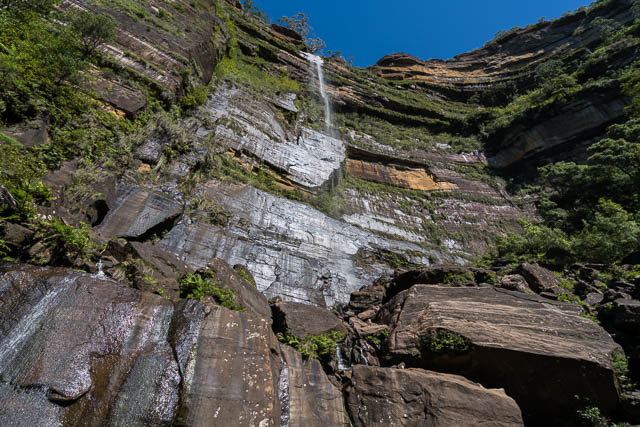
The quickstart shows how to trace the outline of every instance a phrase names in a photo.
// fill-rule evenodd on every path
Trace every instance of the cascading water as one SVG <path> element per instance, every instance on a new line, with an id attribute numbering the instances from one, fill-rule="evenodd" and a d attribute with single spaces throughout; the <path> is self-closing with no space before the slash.
<path id="1" fill-rule="evenodd" d="M 325 122 L 326 130 L 331 133 L 332 127 L 331 110 L 330 101 L 327 93 L 326 93 L 323 69 L 323 59 L 319 56 L 307 53 L 301 54 L 313 65 L 315 65 L 316 70 L 316 74 L 319 84 L 320 94 L 323 100 L 324 106 Z"/>
<path id="2" fill-rule="evenodd" d="M 279 399 L 281 408 L 280 427 L 289 427 L 290 415 L 290 407 L 289 384 L 289 373 L 288 364 L 283 359 L 283 365 L 280 376 L 279 385 Z"/>
<path id="3" fill-rule="evenodd" d="M 350 368 L 350 366 L 343 356 L 341 345 L 337 345 L 339 346 L 336 346 L 336 359 L 337 363 L 338 371 L 344 371 Z"/>
<path id="4" fill-rule="evenodd" d="M 104 273 L 103 268 L 102 260 L 100 260 L 99 262 L 98 260 L 97 267 L 98 271 L 91 276 L 94 277 L 94 278 L 104 280 L 108 279 L 109 277 Z"/>

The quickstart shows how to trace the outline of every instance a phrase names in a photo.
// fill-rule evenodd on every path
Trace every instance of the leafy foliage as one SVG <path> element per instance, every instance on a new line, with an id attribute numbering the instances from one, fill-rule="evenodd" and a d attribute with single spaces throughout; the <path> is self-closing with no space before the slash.
<path id="1" fill-rule="evenodd" d="M 180 279 L 180 294 L 182 298 L 191 299 L 202 301 L 207 297 L 211 297 L 220 305 L 229 309 L 237 311 L 246 311 L 246 308 L 241 305 L 235 303 L 236 295 L 233 290 L 221 288 L 213 279 L 214 273 L 207 269 L 200 272 L 187 274 Z"/>
<path id="2" fill-rule="evenodd" d="M 438 354 L 449 353 L 466 353 L 470 348 L 471 344 L 468 339 L 454 332 L 444 329 L 437 329 L 432 331 L 425 337 L 421 343 L 421 351 L 424 353 Z"/>
<path id="3" fill-rule="evenodd" d="M 310 32 L 314 30 L 309 24 L 309 17 L 303 13 L 299 13 L 291 17 L 284 16 L 277 20 L 281 25 L 298 33 L 304 39 L 307 46 L 313 53 L 317 53 L 323 50 L 326 45 L 322 39 L 316 36 L 312 37 Z"/>
<path id="4" fill-rule="evenodd" d="M 307 358 L 314 358 L 326 361 L 335 354 L 337 345 L 345 339 L 345 336 L 342 332 L 334 330 L 324 334 L 314 335 L 310 335 L 300 339 L 288 332 L 284 333 L 278 333 L 277 336 L 281 342 L 294 348 Z"/>
<path id="5" fill-rule="evenodd" d="M 65 224 L 56 218 L 49 220 L 41 220 L 37 225 L 37 230 L 36 237 L 41 238 L 46 245 L 51 248 L 55 257 L 66 256 L 73 256 L 81 258 L 89 258 L 94 252 L 98 250 L 98 246 L 93 240 L 90 227 L 86 224 L 82 223 L 77 227 L 70 226 Z"/>
<path id="6" fill-rule="evenodd" d="M 116 22 L 110 17 L 96 13 L 91 13 L 71 8 L 66 17 L 71 28 L 80 41 L 82 46 L 82 50 L 85 58 L 95 53 L 99 47 L 106 43 L 113 41 L 115 37 L 115 32 Z"/>

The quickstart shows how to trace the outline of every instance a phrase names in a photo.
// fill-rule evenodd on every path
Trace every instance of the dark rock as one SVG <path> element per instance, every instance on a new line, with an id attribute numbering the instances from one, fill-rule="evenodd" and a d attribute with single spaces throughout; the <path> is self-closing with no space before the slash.
<path id="1" fill-rule="evenodd" d="M 375 305 L 383 304 L 382 303 L 386 296 L 386 287 L 379 285 L 373 285 L 364 287 L 358 291 L 351 294 L 350 298 L 349 307 L 357 312 L 363 311 L 368 309 Z"/>
<path id="2" fill-rule="evenodd" d="M 557 277 L 550 271 L 536 264 L 525 264 L 520 265 L 519 272 L 527 281 L 530 287 L 534 292 L 539 293 L 553 291 L 557 289 L 559 281 Z"/>
<path id="3" fill-rule="evenodd" d="M 0 184 L 0 207 L 10 212 L 17 211 L 17 204 L 14 198 L 6 187 Z"/>
<path id="4" fill-rule="evenodd" d="M 385 301 L 387 301 L 397 294 L 412 287 L 417 284 L 442 284 L 447 283 L 447 280 L 453 276 L 462 278 L 467 277 L 469 282 L 473 283 L 475 279 L 473 274 L 468 267 L 456 265 L 437 265 L 418 270 L 410 271 L 396 277 L 388 287 Z"/>
<path id="5" fill-rule="evenodd" d="M 165 340 L 173 309 L 172 305 L 161 298 L 63 269 L 22 267 L 0 273 L 0 367 L 2 378 L 20 388 L 42 390 L 50 401 L 64 402 L 64 409 L 53 413 L 61 417 L 55 424 L 62 423 L 62 415 L 66 424 L 105 422 L 129 425 L 143 423 L 160 424 L 170 422 L 178 399 L 177 387 L 180 379 L 170 346 Z M 15 401 L 16 395 L 4 395 L 0 407 L 5 407 L 7 399 Z M 46 411 L 42 416 L 51 417 L 51 411 Z M 34 425 L 44 425 L 42 419 Z"/>
<path id="6" fill-rule="evenodd" d="M 1 234 L 2 238 L 7 245 L 15 249 L 23 249 L 26 244 L 31 241 L 35 233 L 27 228 L 17 224 L 11 223 L 7 223 L 1 226 Z"/>
<path id="7" fill-rule="evenodd" d="M 632 296 L 624 292 L 622 292 L 612 289 L 608 289 L 604 291 L 604 298 L 603 302 L 606 303 L 613 302 L 617 300 L 622 299 L 631 300 Z"/>
<path id="8" fill-rule="evenodd" d="M 504 388 L 520 405 L 526 420 L 535 423 L 576 410 L 575 402 L 566 396 L 579 395 L 591 401 L 608 415 L 618 402 L 615 376 L 612 368 L 611 353 L 621 349 L 602 328 L 591 321 L 579 316 L 580 307 L 549 301 L 537 296 L 511 292 L 495 288 L 458 288 L 418 285 L 398 295 L 381 309 L 376 321 L 390 325 L 391 332 L 387 342 L 386 364 L 395 364 L 403 361 L 409 366 L 461 374 L 488 387 Z M 453 344 L 440 348 L 440 334 L 454 334 Z"/>
<path id="9" fill-rule="evenodd" d="M 303 40 L 301 35 L 295 31 L 285 27 L 275 24 L 271 24 L 271 28 L 276 32 L 283 35 L 292 40 L 298 42 L 302 42 Z"/>
<path id="10" fill-rule="evenodd" d="M 48 131 L 49 125 L 48 120 L 37 119 L 25 124 L 20 124 L 1 130 L 1 132 L 8 136 L 13 138 L 26 147 L 34 147 L 44 145 L 49 143 L 50 139 Z"/>
<path id="11" fill-rule="evenodd" d="M 282 365 L 279 342 L 273 334 L 268 320 L 257 318 L 251 314 L 234 311 L 218 306 L 211 306 L 209 314 L 205 316 L 198 330 L 197 339 L 184 344 L 191 344 L 192 352 L 182 350 L 182 358 L 188 360 L 187 368 L 177 420 L 177 425 L 208 426 L 214 419 L 216 425 L 226 426 L 237 425 L 251 426 L 264 425 L 278 425 L 281 416 L 278 392 Z"/>
<path id="12" fill-rule="evenodd" d="M 116 81 L 109 80 L 100 78 L 92 82 L 91 88 L 96 91 L 99 97 L 119 110 L 124 111 L 128 116 L 133 117 L 146 106 L 146 98 L 143 92 L 139 90 L 122 84 Z"/>
<path id="13" fill-rule="evenodd" d="M 315 359 L 309 359 L 303 361 L 301 354 L 288 346 L 281 346 L 281 351 L 284 364 L 280 377 L 281 425 L 318 427 L 327 426 L 338 426 L 345 425 L 346 416 L 342 394 L 337 388 L 330 383 L 319 361 Z M 284 419 L 288 420 L 288 424 L 283 423 Z"/>
<path id="14" fill-rule="evenodd" d="M 588 305 L 593 306 L 600 303 L 604 300 L 604 297 L 602 293 L 597 292 L 594 292 L 587 294 L 583 302 Z"/>
<path id="15" fill-rule="evenodd" d="M 44 265 L 48 264 L 51 260 L 53 256 L 51 249 L 42 242 L 37 242 L 32 246 L 28 249 L 27 253 L 31 262 L 38 265 Z"/>
<path id="16" fill-rule="evenodd" d="M 317 307 L 295 302 L 278 302 L 272 305 L 274 325 L 274 330 L 278 332 L 288 332 L 300 339 L 307 336 L 328 333 L 332 331 L 338 331 L 346 334 L 347 330 L 343 322 L 334 314 L 325 308 Z"/>
<path id="17" fill-rule="evenodd" d="M 163 153 L 163 146 L 167 143 L 161 139 L 156 137 L 152 137 L 143 143 L 136 151 L 138 158 L 144 162 L 151 164 L 156 164 L 160 159 Z"/>
<path id="18" fill-rule="evenodd" d="M 240 264 L 236 264 L 233 266 L 233 270 L 241 276 L 249 283 L 253 286 L 256 287 L 256 283 L 254 278 L 252 274 L 248 268 L 244 265 Z"/>
<path id="19" fill-rule="evenodd" d="M 213 274 L 213 280 L 222 288 L 232 290 L 236 296 L 235 302 L 240 305 L 246 308 L 248 312 L 259 318 L 265 319 L 270 321 L 272 313 L 270 306 L 265 296 L 257 290 L 257 288 L 251 284 L 241 276 L 223 260 L 219 259 L 214 259 L 206 266 Z"/>
<path id="20" fill-rule="evenodd" d="M 176 298 L 179 297 L 180 292 L 178 280 L 184 275 L 194 271 L 186 263 L 173 254 L 147 243 L 135 242 L 131 242 L 127 244 L 127 251 L 133 259 L 138 258 L 141 262 L 131 262 L 130 265 L 137 269 L 136 288 L 150 292 L 154 292 L 161 290 L 162 294 L 167 296 Z"/>
<path id="21" fill-rule="evenodd" d="M 640 251 L 636 251 L 628 255 L 622 260 L 622 264 L 632 265 L 636 265 L 640 264 Z"/>
<path id="22" fill-rule="evenodd" d="M 615 327 L 628 333 L 633 334 L 637 334 L 640 329 L 640 301 L 629 299 L 619 299 L 614 301 L 614 323 Z"/>
<path id="23" fill-rule="evenodd" d="M 353 368 L 352 378 L 346 390 L 348 411 L 355 426 L 380 426 L 384 425 L 433 426 L 488 425 L 495 426 L 523 426 L 521 411 L 515 402 L 501 390 L 489 390 L 462 377 L 416 369 L 399 369 L 381 368 L 358 365 Z"/>
<path id="24" fill-rule="evenodd" d="M 105 218 L 101 225 L 97 228 L 97 232 L 104 237 L 118 237 L 140 239 L 157 231 L 161 233 L 167 224 L 182 214 L 182 204 L 171 199 L 164 195 L 154 193 L 134 186 L 124 185 L 119 189 L 120 193 L 113 207 Z"/>
<path id="25" fill-rule="evenodd" d="M 518 274 L 513 275 L 507 275 L 502 277 L 500 281 L 499 287 L 509 290 L 522 292 L 524 293 L 531 292 L 527 283 L 524 277 Z"/>
<path id="26" fill-rule="evenodd" d="M 600 293 L 600 290 L 596 287 L 588 283 L 581 280 L 580 280 L 575 284 L 574 289 L 574 293 L 579 296 L 583 298 L 588 294 L 591 293 Z"/>

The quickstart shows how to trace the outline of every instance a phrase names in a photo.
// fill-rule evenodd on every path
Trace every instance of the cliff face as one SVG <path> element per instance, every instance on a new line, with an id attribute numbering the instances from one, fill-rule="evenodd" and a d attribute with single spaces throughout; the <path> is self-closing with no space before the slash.
<path id="1" fill-rule="evenodd" d="M 615 284 L 603 295 L 596 266 L 580 267 L 571 276 L 595 302 L 585 309 L 566 303 L 568 292 L 551 272 L 534 265 L 501 265 L 492 270 L 464 266 L 488 250 L 497 234 L 520 230 L 519 219 L 536 221 L 535 196 L 512 192 L 514 182 L 533 183 L 537 166 L 565 159 L 584 161 L 587 148 L 625 115 L 629 100 L 620 89 L 620 72 L 639 58 L 635 3 L 629 0 L 600 1 L 588 9 L 556 20 L 510 31 L 481 48 L 446 61 L 420 59 L 404 54 L 389 55 L 368 69 L 352 68 L 339 58 L 323 58 L 323 84 L 299 34 L 264 22 L 234 1 L 121 2 L 65 0 L 60 6 L 115 18 L 116 38 L 99 47 L 100 55 L 74 84 L 100 113 L 61 125 L 39 116 L 27 123 L 8 124 L 1 132 L 32 156 L 57 165 L 41 174 L 52 195 L 38 200 L 32 223 L 14 216 L 1 223 L 0 254 L 13 256 L 0 271 L 0 425 L 207 425 L 288 426 L 477 424 L 511 426 L 572 418 L 589 401 L 605 415 L 634 414 L 621 400 L 620 347 L 604 329 L 589 320 L 591 306 L 610 303 L 615 321 L 635 322 L 634 301 L 637 284 Z M 21 199 L 0 184 L 0 207 L 14 214 Z M 97 135 L 104 139 L 80 153 L 65 149 L 64 143 Z M 86 232 L 98 242 L 89 252 L 66 227 Z M 544 75 L 549 65 L 562 82 L 546 87 Z M 35 225 L 36 212 L 42 221 L 60 220 L 47 232 Z M 329 97 L 332 120 L 327 126 L 323 94 Z M 625 351 L 637 341 L 624 334 Z M 91 229 L 71 228 L 85 222 Z M 614 31 L 626 37 L 604 37 Z"/>

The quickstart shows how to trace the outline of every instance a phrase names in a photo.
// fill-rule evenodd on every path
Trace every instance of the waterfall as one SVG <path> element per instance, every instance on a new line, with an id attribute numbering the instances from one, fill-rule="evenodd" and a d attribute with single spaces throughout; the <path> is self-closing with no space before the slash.
<path id="1" fill-rule="evenodd" d="M 323 59 L 319 56 L 307 53 L 301 53 L 310 63 L 310 64 L 315 65 L 317 78 L 319 83 L 320 94 L 323 100 L 324 105 L 325 125 L 327 131 L 331 132 L 332 128 L 331 113 L 331 109 L 329 97 L 326 92 L 325 85 L 323 69 Z"/>
<path id="2" fill-rule="evenodd" d="M 289 373 L 288 364 L 283 359 L 283 365 L 282 370 L 280 375 L 279 386 L 279 399 L 281 407 L 281 411 L 280 424 L 281 427 L 289 427 L 290 415 L 290 407 L 289 384 Z"/>
<path id="3" fill-rule="evenodd" d="M 104 272 L 103 269 L 103 265 L 102 260 L 99 260 L 97 264 L 97 267 L 98 271 L 91 276 L 97 279 L 105 280 L 109 278 Z"/>
<path id="4" fill-rule="evenodd" d="M 337 344 L 336 349 L 336 359 L 337 363 L 338 371 L 343 371 L 349 369 L 350 367 L 348 363 L 343 356 L 341 346 Z"/>

